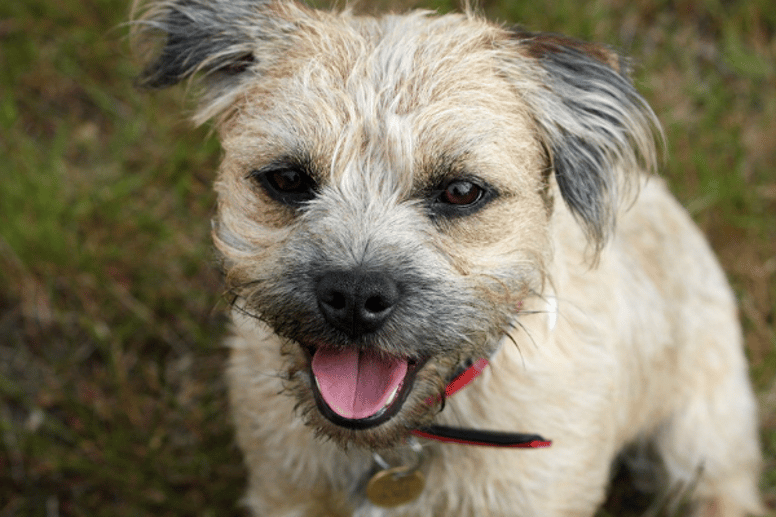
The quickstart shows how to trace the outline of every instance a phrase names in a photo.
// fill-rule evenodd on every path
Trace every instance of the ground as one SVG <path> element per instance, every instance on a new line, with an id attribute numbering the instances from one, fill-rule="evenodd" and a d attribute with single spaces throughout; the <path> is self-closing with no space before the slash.
<path id="1" fill-rule="evenodd" d="M 132 83 L 137 68 L 126 41 L 129 0 L 31 0 L 0 3 L 0 379 L 0 516 L 245 516 L 239 504 L 245 474 L 232 434 L 221 373 L 225 357 L 220 338 L 225 330 L 224 301 L 208 234 L 215 201 L 210 186 L 220 151 L 207 126 L 194 131 L 187 122 L 183 88 L 152 94 L 136 91 Z M 776 13 L 770 0 L 548 0 L 543 2 L 489 0 L 482 7 L 494 19 L 610 44 L 635 57 L 635 80 L 665 126 L 668 143 L 663 175 L 712 242 L 738 294 L 754 382 L 759 396 L 766 466 L 761 485 L 772 512 L 776 507 L 776 124 Z M 633 517 L 644 511 L 621 503 L 634 500 L 620 482 L 608 508 L 599 515 Z M 448 11 L 450 3 L 439 1 L 424 6 Z"/>

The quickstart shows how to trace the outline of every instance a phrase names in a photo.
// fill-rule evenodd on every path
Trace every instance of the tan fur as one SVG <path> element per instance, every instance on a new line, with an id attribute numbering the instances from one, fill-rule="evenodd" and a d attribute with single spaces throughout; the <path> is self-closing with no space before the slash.
<path id="1" fill-rule="evenodd" d="M 649 170 L 655 166 L 655 117 L 627 80 L 625 62 L 610 50 L 564 38 L 504 30 L 470 13 L 437 17 L 422 13 L 374 18 L 315 11 L 291 2 L 228 3 L 153 3 L 139 23 L 141 36 L 152 30 L 172 34 L 177 24 L 205 27 L 211 9 L 224 15 L 202 30 L 204 41 L 188 35 L 167 39 L 168 54 L 144 72 L 147 85 L 163 87 L 202 71 L 203 102 L 194 120 L 215 119 L 225 153 L 216 186 L 220 201 L 213 234 L 234 300 L 229 383 L 237 434 L 251 476 L 246 501 L 256 515 L 271 517 L 592 516 L 605 497 L 613 460 L 627 445 L 652 441 L 665 466 L 668 487 L 688 486 L 698 516 L 740 517 L 761 511 L 757 489 L 759 462 L 755 403 L 748 379 L 734 297 L 712 252 L 690 218 Z M 375 428 L 352 431 L 322 417 L 312 398 L 309 366 L 299 343 L 320 339 L 304 326 L 319 316 L 306 310 L 307 275 L 364 265 L 427 286 L 407 298 L 413 309 L 392 315 L 390 331 L 378 330 L 373 345 L 392 355 L 430 355 L 399 414 Z M 550 449 L 516 450 L 423 442 L 428 483 L 418 500 L 390 510 L 370 505 L 363 492 L 375 449 L 401 463 L 409 430 L 433 422 L 464 427 L 536 432 L 553 441 Z M 302 209 L 277 202 L 250 175 L 292 155 L 302 158 L 319 191 Z M 474 175 L 499 193 L 477 212 L 453 217 L 434 215 L 427 194 L 439 181 Z M 492 355 L 490 368 L 441 408 L 424 401 L 439 394 L 461 359 Z M 577 80 L 571 66 L 578 58 L 584 65 Z M 176 61 L 174 52 L 189 52 L 189 58 Z M 630 205 L 627 191 L 640 193 Z"/>

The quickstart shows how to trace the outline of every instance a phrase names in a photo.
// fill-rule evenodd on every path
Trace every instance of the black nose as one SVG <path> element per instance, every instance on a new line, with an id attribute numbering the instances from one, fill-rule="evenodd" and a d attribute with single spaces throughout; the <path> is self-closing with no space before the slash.
<path id="1" fill-rule="evenodd" d="M 317 300 L 321 312 L 328 323 L 353 338 L 375 331 L 381 327 L 390 315 L 400 296 L 399 288 L 394 280 L 386 274 L 375 272 L 366 272 L 358 270 L 341 270 L 328 272 L 318 282 L 316 289 Z"/>

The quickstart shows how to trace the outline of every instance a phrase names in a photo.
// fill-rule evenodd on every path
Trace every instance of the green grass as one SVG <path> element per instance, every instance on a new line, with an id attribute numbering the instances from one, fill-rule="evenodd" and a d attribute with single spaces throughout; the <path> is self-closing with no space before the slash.
<path id="1" fill-rule="evenodd" d="M 213 264 L 209 231 L 215 201 L 210 185 L 221 152 L 206 128 L 193 130 L 186 121 L 182 89 L 151 94 L 137 92 L 131 84 L 137 69 L 129 54 L 125 27 L 130 2 L 33 0 L 0 3 L 0 347 L 0 516 L 245 515 L 239 504 L 246 476 L 233 440 L 221 372 L 226 354 L 220 342 L 225 330 L 220 279 Z M 776 124 L 776 14 L 769 1 L 663 0 L 630 2 L 618 0 L 524 2 L 490 0 L 483 7 L 492 16 L 538 30 L 561 32 L 625 48 L 636 60 L 635 79 L 665 125 L 670 149 L 663 174 L 713 242 L 739 296 L 754 380 L 762 405 L 762 433 L 767 462 L 762 487 L 770 507 L 776 506 Z M 450 1 L 425 4 L 448 10 Z"/>

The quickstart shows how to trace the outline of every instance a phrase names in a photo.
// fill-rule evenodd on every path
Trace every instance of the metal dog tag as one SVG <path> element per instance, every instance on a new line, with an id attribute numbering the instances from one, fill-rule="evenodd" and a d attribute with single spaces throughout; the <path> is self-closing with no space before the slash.
<path id="1" fill-rule="evenodd" d="M 395 507 L 415 500 L 423 491 L 425 484 L 425 477 L 421 471 L 416 468 L 402 466 L 379 471 L 372 476 L 367 485 L 366 490 L 367 497 L 375 505 L 383 507 Z"/>

